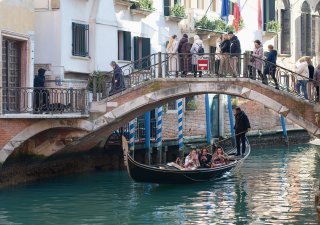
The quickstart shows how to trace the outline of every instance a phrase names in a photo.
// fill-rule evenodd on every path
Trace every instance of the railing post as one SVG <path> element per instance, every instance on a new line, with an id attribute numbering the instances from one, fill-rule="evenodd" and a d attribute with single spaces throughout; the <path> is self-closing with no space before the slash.
<path id="1" fill-rule="evenodd" d="M 94 75 L 92 76 L 93 82 L 93 101 L 97 101 L 97 79 L 96 75 Z"/>
<path id="2" fill-rule="evenodd" d="M 82 89 L 81 91 L 80 89 L 81 100 L 80 104 L 81 108 L 81 112 L 82 114 L 86 114 L 87 112 L 87 106 L 86 102 L 87 102 L 86 100 L 87 96 L 86 89 Z"/>
<path id="3" fill-rule="evenodd" d="M 73 91 L 74 92 L 72 87 L 68 90 L 70 90 L 70 97 L 71 111 L 74 111 L 74 98 L 73 93 L 74 95 Z M 67 101 L 66 104 L 69 104 Z"/>
<path id="4" fill-rule="evenodd" d="M 162 59 L 161 56 L 162 58 L 162 53 L 160 52 L 158 52 L 158 78 L 162 78 L 163 77 L 162 70 Z"/>
<path id="5" fill-rule="evenodd" d="M 249 61 L 250 53 L 247 51 L 246 51 L 243 56 L 244 56 L 243 61 L 243 77 L 246 77 L 247 79 L 248 75 L 248 69 Z"/>

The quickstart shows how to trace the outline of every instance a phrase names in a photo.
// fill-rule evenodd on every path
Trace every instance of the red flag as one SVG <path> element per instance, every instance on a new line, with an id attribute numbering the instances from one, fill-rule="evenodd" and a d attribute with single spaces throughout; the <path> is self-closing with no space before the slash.
<path id="1" fill-rule="evenodd" d="M 261 4 L 261 0 L 258 0 L 258 30 L 262 30 L 262 17 Z"/>
<path id="2" fill-rule="evenodd" d="M 239 5 L 238 2 L 235 2 L 234 7 L 234 14 L 233 25 L 236 31 L 239 31 L 240 27 L 240 18 L 241 18 Z"/>

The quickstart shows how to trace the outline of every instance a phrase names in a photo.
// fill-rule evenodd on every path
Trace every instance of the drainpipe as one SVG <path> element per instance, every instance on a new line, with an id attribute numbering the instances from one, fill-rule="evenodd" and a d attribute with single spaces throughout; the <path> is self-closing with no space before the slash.
<path id="1" fill-rule="evenodd" d="M 150 139 L 150 111 L 149 111 L 145 113 L 145 147 L 148 152 L 148 162 L 150 166 L 151 160 L 151 156 Z"/>
<path id="2" fill-rule="evenodd" d="M 206 134 L 207 144 L 210 145 L 211 143 L 211 121 L 210 110 L 209 97 L 208 92 L 205 96 L 205 101 L 206 117 Z"/>
<path id="3" fill-rule="evenodd" d="M 231 96 L 229 95 L 227 96 L 228 100 L 228 109 L 229 115 L 230 125 L 230 129 L 232 138 L 232 142 L 235 147 L 235 138 L 234 127 L 233 116 L 232 109 Z"/>
<path id="4" fill-rule="evenodd" d="M 183 149 L 184 145 L 183 140 L 183 112 L 182 105 L 183 107 L 182 100 L 183 99 L 179 99 L 178 102 L 178 135 L 179 151 L 182 151 L 182 155 L 183 153 Z"/>

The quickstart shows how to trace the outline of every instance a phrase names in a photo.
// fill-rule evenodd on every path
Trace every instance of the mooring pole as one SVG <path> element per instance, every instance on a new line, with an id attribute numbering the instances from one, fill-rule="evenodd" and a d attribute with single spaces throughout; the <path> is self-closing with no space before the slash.
<path id="1" fill-rule="evenodd" d="M 134 120 L 133 120 L 129 122 L 129 150 L 132 151 L 132 156 L 134 160 L 134 152 L 135 136 L 135 125 Z"/>
<path id="2" fill-rule="evenodd" d="M 230 125 L 230 129 L 232 138 L 232 142 L 235 147 L 235 136 L 234 127 L 233 116 L 232 109 L 231 96 L 229 95 L 227 96 L 228 102 L 228 109 L 229 115 Z"/>
<path id="3" fill-rule="evenodd" d="M 150 166 L 151 163 L 151 156 L 150 139 L 150 111 L 149 111 L 145 113 L 145 147 L 148 152 L 148 162 Z"/>
<path id="4" fill-rule="evenodd" d="M 179 99 L 178 102 L 178 137 L 179 151 L 182 151 L 182 157 L 184 156 L 183 147 L 184 147 L 183 138 L 183 111 L 182 107 L 183 109 L 182 99 Z"/>
<path id="5" fill-rule="evenodd" d="M 157 143 L 157 148 L 159 159 L 159 164 L 163 163 L 162 162 L 162 114 L 163 108 L 161 105 L 159 108 L 158 106 L 157 113 L 157 135 L 156 139 Z"/>
<path id="6" fill-rule="evenodd" d="M 283 133 L 283 137 L 286 138 L 287 138 L 287 132 L 285 120 L 283 115 L 281 115 L 281 121 Z"/>
<path id="7" fill-rule="evenodd" d="M 206 117 L 206 134 L 207 144 L 210 145 L 211 143 L 211 120 L 210 109 L 209 98 L 209 94 L 206 94 L 205 97 L 205 101 Z"/>

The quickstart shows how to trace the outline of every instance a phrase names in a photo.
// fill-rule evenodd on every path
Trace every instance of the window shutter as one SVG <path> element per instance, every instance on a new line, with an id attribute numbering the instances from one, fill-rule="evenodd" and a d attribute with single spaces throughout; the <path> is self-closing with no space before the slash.
<path id="1" fill-rule="evenodd" d="M 149 56 L 151 51 L 150 44 L 150 38 L 142 38 L 142 58 L 148 57 L 147 58 L 143 60 L 142 65 L 143 68 L 148 68 L 146 67 L 150 66 L 150 61 L 148 56 Z"/>
<path id="2" fill-rule="evenodd" d="M 290 27 L 290 10 L 288 9 L 283 10 L 282 8 L 281 13 L 281 53 L 284 54 L 290 54 L 291 50 L 291 43 L 290 38 L 291 34 Z"/>
<path id="3" fill-rule="evenodd" d="M 263 0 L 263 30 L 266 30 L 266 26 L 267 22 L 272 21 L 270 20 L 275 20 L 275 0 Z"/>
<path id="4" fill-rule="evenodd" d="M 268 11 L 269 11 L 268 19 L 269 19 L 268 21 L 274 20 L 276 19 L 275 14 L 275 0 L 268 0 L 269 7 Z"/>
<path id="5" fill-rule="evenodd" d="M 169 16 L 170 14 L 170 0 L 164 0 L 164 16 Z"/>
<path id="6" fill-rule="evenodd" d="M 311 19 L 312 19 L 310 14 L 306 14 L 306 44 L 307 50 L 306 48 L 307 53 L 305 53 L 309 56 L 313 55 L 312 54 L 312 39 L 311 41 L 312 33 L 312 28 Z"/>
<path id="7" fill-rule="evenodd" d="M 303 13 L 301 15 L 301 53 L 302 55 L 306 55 L 306 40 L 307 42 L 306 35 L 306 15 L 307 14 Z"/>
<path id="8" fill-rule="evenodd" d="M 124 52 L 123 51 L 124 60 L 131 61 L 131 32 L 124 31 L 123 34 L 123 50 Z"/>
<path id="9" fill-rule="evenodd" d="M 134 66 L 136 69 L 139 68 L 139 61 L 138 63 L 139 57 L 139 37 L 135 36 L 134 39 L 134 58 L 135 64 Z"/>

